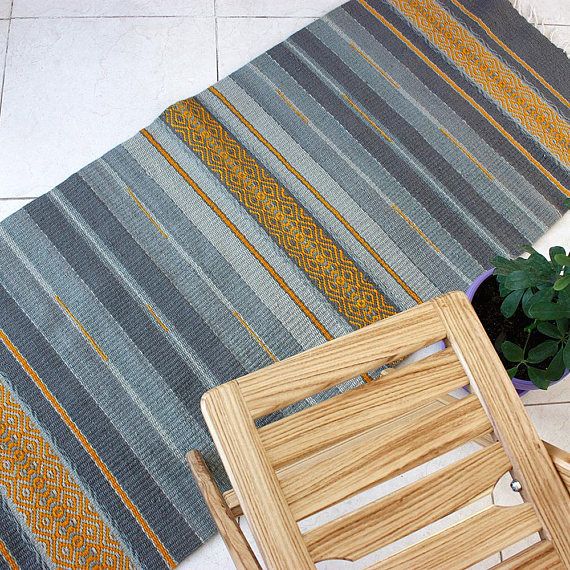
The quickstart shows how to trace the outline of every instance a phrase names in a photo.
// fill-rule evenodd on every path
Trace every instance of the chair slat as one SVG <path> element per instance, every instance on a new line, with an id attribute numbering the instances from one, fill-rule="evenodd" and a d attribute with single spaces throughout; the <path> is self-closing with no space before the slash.
<path id="1" fill-rule="evenodd" d="M 491 446 L 480 450 L 457 462 L 355 511 L 314 529 L 303 536 L 314 561 L 333 559 L 356 560 L 384 546 L 400 539 L 455 511 L 485 494 L 490 494 L 498 479 L 510 469 L 511 465 L 500 444 L 496 443 Z"/>
<path id="2" fill-rule="evenodd" d="M 375 369 L 384 364 L 396 361 L 423 347 L 445 338 L 445 330 L 433 304 L 423 304 L 398 315 L 379 321 L 352 333 L 243 377 L 237 381 L 248 408 L 255 419 L 265 415 L 352 378 Z"/>
<path id="3" fill-rule="evenodd" d="M 541 529 L 541 525 L 535 513 L 533 506 L 527 503 L 511 507 L 503 507 L 493 506 L 398 553 L 369 567 L 367 570 L 421 569 L 426 570 L 463 570 Z"/>
<path id="4" fill-rule="evenodd" d="M 468 396 L 405 428 L 398 427 L 388 432 L 381 426 L 311 456 L 304 460 L 277 471 L 277 475 L 294 517 L 299 520 L 340 501 L 375 484 L 397 475 L 492 430 L 490 423 L 475 396 Z"/>
<path id="5" fill-rule="evenodd" d="M 396 429 L 404 430 L 422 419 L 432 415 L 435 412 L 440 410 L 451 403 L 457 401 L 454 397 L 449 401 L 441 401 L 441 399 L 434 400 L 383 424 L 381 428 L 375 428 L 375 434 L 379 440 L 383 439 L 386 434 L 395 432 Z M 236 493 L 231 489 L 224 493 L 224 498 L 228 506 L 236 516 L 241 516 L 242 513 Z M 476 441 L 480 439 L 491 438 L 491 434 L 478 438 L 474 440 Z M 299 460 L 302 462 L 310 458 L 310 457 Z M 485 442 L 486 445 L 494 442 Z M 283 470 L 282 467 L 278 472 Z"/>
<path id="6" fill-rule="evenodd" d="M 478 396 L 493 424 L 496 433 L 512 463 L 514 476 L 521 481 L 523 498 L 534 505 L 562 562 L 570 569 L 570 535 L 568 528 L 570 517 L 570 495 L 555 468 L 546 449 L 529 418 L 496 352 L 489 350 L 488 338 L 466 296 L 461 293 L 452 293 L 435 300 L 448 332 L 448 338 L 470 376 L 472 389 Z"/>
<path id="7" fill-rule="evenodd" d="M 231 482 L 237 493 L 253 534 L 268 567 L 277 570 L 289 570 L 293 568 L 301 570 L 315 569 L 297 524 L 292 517 L 274 472 L 265 455 L 254 423 L 247 409 L 236 382 L 232 381 L 208 392 L 202 397 L 202 411 Z"/>
<path id="8" fill-rule="evenodd" d="M 446 349 L 425 359 L 393 371 L 385 377 L 342 394 L 264 427 L 258 431 L 272 465 L 277 468 L 297 460 L 317 450 L 322 449 L 405 413 L 455 389 L 469 384 L 465 372 L 452 349 Z"/>
<path id="9" fill-rule="evenodd" d="M 563 570 L 564 568 L 551 542 L 546 540 L 537 543 L 526 549 L 515 556 L 493 567 L 493 570 Z"/>

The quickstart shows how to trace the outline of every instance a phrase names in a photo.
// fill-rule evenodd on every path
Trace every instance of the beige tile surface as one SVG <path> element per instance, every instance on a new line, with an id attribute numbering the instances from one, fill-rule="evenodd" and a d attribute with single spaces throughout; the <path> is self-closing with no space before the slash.
<path id="1" fill-rule="evenodd" d="M 226 76 L 294 33 L 312 22 L 315 18 L 269 18 L 217 18 L 218 35 L 219 78 Z"/>
<path id="2" fill-rule="evenodd" d="M 21 208 L 27 204 L 31 200 L 11 199 L 0 200 L 0 220 L 4 219 Z"/>
<path id="3" fill-rule="evenodd" d="M 216 79 L 214 18 L 173 18 L 12 19 L 6 67 L 0 127 L 0 195 L 5 196 L 37 196 L 53 187 L 69 175 L 136 133 L 141 127 L 149 123 L 169 105 L 212 84 Z"/>
<path id="4" fill-rule="evenodd" d="M 12 0 L 0 0 L 0 18 L 8 18 L 10 15 Z"/>
<path id="5" fill-rule="evenodd" d="M 541 22 L 545 24 L 570 24 L 570 8 L 568 0 L 510 0 L 513 5 L 517 6 L 519 10 L 528 18 L 530 16 L 533 21 Z"/>
<path id="6" fill-rule="evenodd" d="M 75 17 L 98 16 L 142 16 L 146 17 L 157 16 L 212 16 L 214 12 L 214 0 L 80 0 L 76 1 L 62 0 L 14 0 L 13 11 L 13 17 Z"/>
<path id="7" fill-rule="evenodd" d="M 216 0 L 216 15 L 221 16 L 270 16 L 293 17 L 305 16 L 318 17 L 325 14 L 343 3 L 343 0 L 289 0 L 285 1 L 265 0 Z"/>
<path id="8" fill-rule="evenodd" d="M 541 31 L 548 37 L 553 44 L 562 49 L 570 56 L 570 23 L 566 25 L 548 25 L 540 26 Z M 568 12 L 570 15 L 570 2 L 568 2 Z"/>

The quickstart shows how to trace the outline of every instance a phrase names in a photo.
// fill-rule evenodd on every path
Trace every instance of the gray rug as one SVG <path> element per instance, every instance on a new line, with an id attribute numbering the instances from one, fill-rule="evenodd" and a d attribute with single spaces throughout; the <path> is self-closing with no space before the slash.
<path id="1" fill-rule="evenodd" d="M 465 289 L 496 254 L 513 255 L 560 219 L 563 198 L 568 195 L 570 66 L 566 57 L 520 17 L 506 1 L 436 0 L 354 0 L 306 28 L 205 92 L 170 107 L 153 124 L 0 224 L 0 554 L 23 568 L 173 567 L 213 534 L 214 528 L 183 459 L 187 449 L 202 449 L 223 486 L 227 485 L 198 408 L 205 390 L 453 289 Z"/>

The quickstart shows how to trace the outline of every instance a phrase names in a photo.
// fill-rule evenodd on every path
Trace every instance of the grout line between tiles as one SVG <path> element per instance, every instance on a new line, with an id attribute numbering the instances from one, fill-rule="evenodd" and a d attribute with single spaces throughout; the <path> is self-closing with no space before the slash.
<path id="1" fill-rule="evenodd" d="M 11 18 L 13 10 L 13 2 L 11 2 L 10 7 L 7 30 L 6 35 L 6 43 L 3 55 L 4 60 L 3 67 L 2 76 L 0 80 L 0 118 L 1 120 L 2 110 L 3 96 L 5 85 L 6 74 L 8 61 L 8 50 L 10 37 L 10 33 L 12 20 Z"/>
<path id="2" fill-rule="evenodd" d="M 10 201 L 29 200 L 33 200 L 40 196 L 9 196 L 7 197 L 0 197 L 0 202 L 3 201 Z"/>
<path id="3" fill-rule="evenodd" d="M 219 52 L 218 29 L 218 19 L 216 16 L 214 19 L 215 40 L 215 44 L 216 66 L 216 81 L 220 81 L 219 64 Z"/>
<path id="4" fill-rule="evenodd" d="M 69 16 L 11 16 L 8 18 L 4 18 L 4 20 L 45 20 L 100 19 L 156 19 L 179 18 L 206 19 L 215 17 L 211 15 L 119 15 L 81 15 Z M 222 16 L 215 16 L 217 18 L 226 19 L 296 19 L 311 18 L 315 19 L 324 16 L 325 12 L 321 16 L 313 15 L 303 15 L 295 16 L 277 15 L 273 16 L 269 15 L 266 16 L 258 15 Z M 564 25 L 562 24 L 546 24 L 549 25 Z"/>
<path id="5" fill-rule="evenodd" d="M 187 15 L 181 14 L 183 15 L 85 15 L 63 16 L 15 16 L 10 18 L 13 20 L 53 20 L 98 19 L 172 19 L 176 18 L 181 19 L 209 19 L 213 17 L 212 15 Z"/>
<path id="6" fill-rule="evenodd" d="M 552 402 L 532 403 L 524 404 L 526 408 L 527 407 L 543 406 L 552 405 L 557 405 L 570 404 L 570 401 L 561 401 L 559 402 Z"/>

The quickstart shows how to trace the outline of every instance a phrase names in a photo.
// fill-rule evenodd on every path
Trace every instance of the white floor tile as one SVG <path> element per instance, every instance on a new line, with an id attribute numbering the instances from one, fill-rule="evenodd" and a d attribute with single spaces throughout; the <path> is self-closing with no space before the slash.
<path id="1" fill-rule="evenodd" d="M 544 25 L 539 28 L 550 40 L 556 46 L 564 50 L 570 58 L 570 4 L 568 8 L 569 21 L 567 25 Z"/>
<path id="2" fill-rule="evenodd" d="M 198 569 L 219 570 L 230 570 L 236 568 L 220 535 L 218 534 L 204 544 L 186 559 L 179 564 L 176 570 L 194 570 Z"/>
<path id="3" fill-rule="evenodd" d="M 305 16 L 318 17 L 323 15 L 344 3 L 345 0 L 313 0 L 309 2 L 305 0 L 290 0 L 278 2 L 274 0 L 216 0 L 216 14 L 219 16 L 279 16 L 294 17 Z"/>
<path id="4" fill-rule="evenodd" d="M 218 54 L 220 78 L 224 77 L 247 63 L 270 48 L 284 40 L 295 32 L 312 22 L 314 18 L 217 18 L 218 30 Z"/>
<path id="5" fill-rule="evenodd" d="M 0 128 L 0 196 L 36 196 L 50 189 L 72 173 L 134 134 L 177 100 L 193 95 L 215 82 L 214 22 L 212 18 L 105 18 L 101 19 L 40 19 L 12 20 Z"/>
<path id="6" fill-rule="evenodd" d="M 552 386 L 545 391 L 541 390 L 534 390 L 529 392 L 521 398 L 525 405 L 530 405 L 555 403 L 570 402 L 570 376 L 566 376 L 559 384 Z"/>
<path id="7" fill-rule="evenodd" d="M 31 201 L 29 200 L 19 200 L 21 199 L 13 200 L 0 200 L 0 221 L 6 218 L 10 215 L 18 210 Z"/>
<path id="8" fill-rule="evenodd" d="M 548 442 L 568 451 L 570 451 L 570 403 L 562 403 L 560 404 L 551 404 L 531 406 L 526 407 L 527 412 L 533 421 L 541 438 Z"/>
<path id="9" fill-rule="evenodd" d="M 527 19 L 529 19 L 547 24 L 570 24 L 570 10 L 567 0 L 509 0 Z"/>
<path id="10" fill-rule="evenodd" d="M 158 2 L 151 0 L 83 0 L 79 1 L 61 0 L 14 0 L 13 17 L 74 17 L 99 16 L 212 16 L 214 12 L 214 0 L 162 0 Z"/>
<path id="11" fill-rule="evenodd" d="M 11 8 L 12 4 L 12 0 L 0 0 L 0 18 L 8 18 L 10 15 Z"/>
<path id="12" fill-rule="evenodd" d="M 501 506 L 513 506 L 521 504 L 523 502 L 520 494 L 513 491 L 510 487 L 512 479 L 511 475 L 507 473 L 500 479 L 495 488 L 493 494 L 495 504 Z M 506 559 L 515 555 L 539 540 L 539 534 L 535 533 L 501 551 L 504 559 Z"/>

